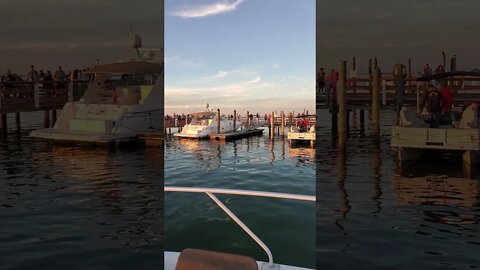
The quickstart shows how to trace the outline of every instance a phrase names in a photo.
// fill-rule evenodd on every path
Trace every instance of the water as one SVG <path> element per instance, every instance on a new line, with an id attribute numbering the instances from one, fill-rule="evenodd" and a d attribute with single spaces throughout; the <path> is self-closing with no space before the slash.
<path id="1" fill-rule="evenodd" d="M 43 113 L 23 113 L 22 117 L 23 129 L 21 134 L 11 134 L 0 142 L 0 269 L 163 269 L 163 221 L 162 194 L 163 186 L 161 182 L 163 170 L 162 164 L 163 158 L 161 149 L 149 148 L 138 146 L 116 149 L 70 147 L 54 145 L 43 141 L 27 138 L 29 130 L 41 127 Z"/>
<path id="2" fill-rule="evenodd" d="M 328 112 L 322 111 L 319 118 L 323 125 L 320 136 L 321 142 L 318 148 L 317 179 L 317 269 L 476 269 L 480 267 L 480 225 L 480 180 L 463 179 L 462 162 L 453 156 L 437 157 L 411 168 L 401 176 L 395 162 L 394 153 L 390 148 L 389 130 L 393 119 L 393 113 L 382 112 L 382 138 L 379 146 L 372 143 L 372 138 L 362 137 L 355 131 L 348 142 L 346 154 L 339 153 L 333 144 L 330 133 L 330 120 Z"/>
<path id="3" fill-rule="evenodd" d="M 200 141 L 171 138 L 166 140 L 165 185 L 221 188 L 240 189 L 314 195 L 315 191 L 314 178 L 315 174 L 314 151 L 307 146 L 302 148 L 290 148 L 288 142 L 278 137 L 272 143 L 268 137 L 268 131 L 262 136 L 257 136 L 229 142 L 222 142 L 206 140 Z M 279 263 L 313 268 L 315 264 L 315 218 L 314 203 L 284 200 L 226 195 L 218 195 L 219 199 L 229 207 L 234 213 L 261 238 L 271 250 L 275 262 Z M 250 256 L 258 260 L 268 261 L 267 256 L 250 237 L 204 194 L 166 193 L 165 198 L 165 236 L 166 250 L 180 251 L 187 247 L 213 250 Z"/>

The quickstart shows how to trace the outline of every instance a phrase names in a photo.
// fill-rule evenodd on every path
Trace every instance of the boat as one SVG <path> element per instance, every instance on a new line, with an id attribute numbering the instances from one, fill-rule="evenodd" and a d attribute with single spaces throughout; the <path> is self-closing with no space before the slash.
<path id="1" fill-rule="evenodd" d="M 181 132 L 174 134 L 175 137 L 184 138 L 200 139 L 207 138 L 214 133 L 222 133 L 229 132 L 233 131 L 237 129 L 236 123 L 234 123 L 234 119 L 229 118 L 223 115 L 219 115 L 219 110 L 215 111 L 209 110 L 209 106 L 207 104 L 207 111 L 200 112 L 194 113 L 191 122 L 187 124 L 183 127 Z"/>
<path id="2" fill-rule="evenodd" d="M 412 110 L 410 107 L 403 106 L 398 115 L 398 123 L 391 128 L 391 147 L 397 152 L 397 156 L 402 168 L 411 161 L 416 160 L 420 157 L 427 151 L 455 151 L 463 153 L 463 159 L 464 171 L 467 177 L 472 177 L 475 173 L 475 167 L 480 161 L 480 128 L 478 101 L 472 100 L 471 105 L 464 104 L 463 108 L 453 108 L 448 108 L 449 113 L 439 111 L 436 104 L 441 101 L 445 102 L 445 98 L 441 92 L 434 89 L 426 90 L 424 101 L 420 103 L 418 99 L 416 104 L 423 104 Z M 480 77 L 480 73 L 456 71 L 417 78 L 417 81 L 421 81 L 428 82 L 434 80 L 443 84 L 451 78 L 469 76 Z"/>
<path id="3" fill-rule="evenodd" d="M 272 192 L 232 189 L 210 188 L 181 187 L 173 186 L 165 186 L 163 191 L 168 192 L 197 193 L 203 193 L 207 195 L 236 223 L 264 250 L 268 257 L 268 262 L 256 260 L 247 256 L 207 250 L 186 248 L 181 252 L 167 251 L 164 252 L 164 270 L 171 270 L 201 269 L 234 270 L 238 269 L 251 270 L 262 269 L 291 270 L 312 270 L 312 269 L 296 266 L 275 263 L 271 252 L 267 245 L 224 204 L 217 198 L 215 194 L 224 194 L 246 196 L 272 198 L 301 201 L 316 202 L 315 196 Z"/>
<path id="4" fill-rule="evenodd" d="M 315 125 L 308 126 L 306 122 L 306 116 L 302 116 L 300 117 L 296 117 L 297 119 L 297 125 L 293 126 L 294 125 L 290 126 L 287 136 L 288 142 L 289 140 L 290 145 L 301 142 L 309 142 L 311 147 L 313 147 L 316 138 Z"/>
<path id="5" fill-rule="evenodd" d="M 126 142 L 136 140 L 137 133 L 149 130 L 163 130 L 163 105 L 159 100 L 163 100 L 163 81 L 160 75 L 163 69 L 161 65 L 142 61 L 135 62 L 113 63 L 92 68 L 88 71 L 94 78 L 89 83 L 84 95 L 79 101 L 65 103 L 62 112 L 53 128 L 49 128 L 32 131 L 29 135 L 32 137 L 60 141 L 94 143 L 100 144 Z"/>

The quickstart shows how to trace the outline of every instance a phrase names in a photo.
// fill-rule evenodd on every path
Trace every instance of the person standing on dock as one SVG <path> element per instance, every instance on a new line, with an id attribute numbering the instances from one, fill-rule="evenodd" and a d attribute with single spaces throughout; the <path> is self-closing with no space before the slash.
<path id="1" fill-rule="evenodd" d="M 56 71 L 54 75 L 54 80 L 57 82 L 56 85 L 57 90 L 58 88 L 63 88 L 63 84 L 58 82 L 60 82 L 66 80 L 66 75 L 64 71 L 63 71 L 61 66 L 59 66 L 57 71 Z"/>
<path id="2" fill-rule="evenodd" d="M 331 69 L 330 75 L 330 79 L 332 87 L 332 102 L 336 104 L 336 93 L 338 78 L 338 72 L 335 71 L 335 69 Z"/>
<path id="3" fill-rule="evenodd" d="M 30 70 L 27 76 L 27 81 L 34 82 L 38 80 L 38 72 L 35 70 L 34 65 L 31 65 L 30 68 Z"/>
<path id="4" fill-rule="evenodd" d="M 424 66 L 423 72 L 423 76 L 429 76 L 433 74 L 433 72 L 431 68 L 427 62 Z"/>
<path id="5" fill-rule="evenodd" d="M 325 75 L 324 68 L 320 68 L 320 70 L 317 74 L 317 95 L 321 94 L 322 95 L 326 94 L 325 93 Z"/>
<path id="6" fill-rule="evenodd" d="M 444 73 L 445 71 L 445 70 L 444 66 L 440 64 L 440 66 L 439 64 L 435 71 L 435 75 L 436 74 Z"/>

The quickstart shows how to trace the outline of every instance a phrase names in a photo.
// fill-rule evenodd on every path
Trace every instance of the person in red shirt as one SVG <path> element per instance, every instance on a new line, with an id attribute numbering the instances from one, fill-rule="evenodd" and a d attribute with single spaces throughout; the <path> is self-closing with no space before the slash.
<path id="1" fill-rule="evenodd" d="M 444 82 L 442 82 L 438 84 L 437 89 L 442 93 L 444 100 L 442 108 L 442 113 L 450 113 L 452 108 L 453 102 L 453 98 L 449 88 L 446 86 Z"/>

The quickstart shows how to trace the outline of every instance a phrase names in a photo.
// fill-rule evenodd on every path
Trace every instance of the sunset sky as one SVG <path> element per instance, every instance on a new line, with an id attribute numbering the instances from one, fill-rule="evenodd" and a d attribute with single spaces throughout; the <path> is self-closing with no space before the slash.
<path id="1" fill-rule="evenodd" d="M 227 113 L 232 113 L 234 109 L 240 112 L 250 111 L 264 113 L 276 110 L 293 111 L 314 110 L 315 90 L 315 2 L 311 0 L 210 0 L 206 1 L 184 0 L 165 0 L 165 51 L 166 71 L 165 78 L 166 92 L 165 107 L 167 113 L 185 113 L 204 110 L 207 103 L 212 107 L 219 108 Z"/>

